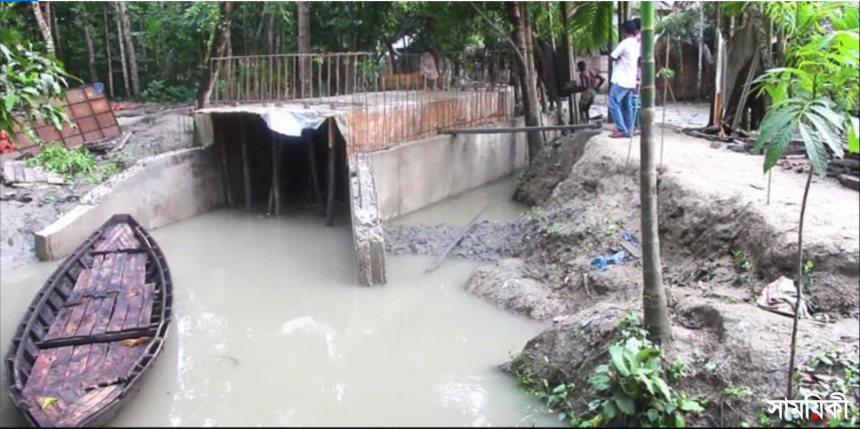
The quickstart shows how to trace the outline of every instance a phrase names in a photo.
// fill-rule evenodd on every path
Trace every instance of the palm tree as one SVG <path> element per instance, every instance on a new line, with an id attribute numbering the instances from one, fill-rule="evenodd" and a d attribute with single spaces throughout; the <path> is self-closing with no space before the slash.
<path id="1" fill-rule="evenodd" d="M 666 297 L 662 279 L 662 267 L 659 242 L 657 184 L 653 131 L 655 88 L 654 34 L 654 1 L 642 2 L 641 18 L 642 22 L 642 76 L 641 85 L 642 115 L 640 149 L 640 184 L 643 273 L 644 286 L 643 291 L 644 322 L 652 342 L 659 344 L 671 337 Z"/>

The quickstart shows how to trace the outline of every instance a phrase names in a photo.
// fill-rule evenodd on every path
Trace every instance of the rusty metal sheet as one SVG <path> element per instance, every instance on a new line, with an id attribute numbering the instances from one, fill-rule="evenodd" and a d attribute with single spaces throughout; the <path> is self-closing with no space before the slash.
<path id="1" fill-rule="evenodd" d="M 121 129 L 112 110 L 108 99 L 104 93 L 98 95 L 92 86 L 67 89 L 64 99 L 54 99 L 50 100 L 51 105 L 64 105 L 64 110 L 75 127 L 64 124 L 61 130 L 57 130 L 52 124 L 47 124 L 40 120 L 36 122 L 35 133 L 44 142 L 59 142 L 70 148 L 77 147 L 85 143 L 115 137 L 121 135 Z M 27 138 L 22 131 L 16 128 L 14 131 L 18 140 L 17 149 L 20 152 L 38 153 L 39 147 Z"/>

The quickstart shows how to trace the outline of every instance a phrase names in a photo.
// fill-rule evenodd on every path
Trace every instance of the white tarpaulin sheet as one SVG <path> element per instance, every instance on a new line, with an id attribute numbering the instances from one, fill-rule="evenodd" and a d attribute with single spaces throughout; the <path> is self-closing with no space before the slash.
<path id="1" fill-rule="evenodd" d="M 334 118 L 339 131 L 347 142 L 349 141 L 349 133 L 345 118 L 346 112 L 327 109 L 306 109 L 300 106 L 293 105 L 277 106 L 246 105 L 242 106 L 216 107 L 199 109 L 197 114 L 223 114 L 240 113 L 255 114 L 261 117 L 271 131 L 289 137 L 300 137 L 304 129 L 317 129 L 329 118 Z"/>

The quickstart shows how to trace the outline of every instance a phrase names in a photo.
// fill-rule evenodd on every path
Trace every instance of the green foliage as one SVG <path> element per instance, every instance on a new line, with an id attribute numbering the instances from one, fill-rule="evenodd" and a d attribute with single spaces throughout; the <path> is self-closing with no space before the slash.
<path id="1" fill-rule="evenodd" d="M 59 143 L 54 142 L 43 146 L 38 155 L 27 160 L 27 166 L 40 166 L 47 171 L 62 175 L 68 180 L 79 177 L 94 183 L 102 180 L 116 173 L 120 169 L 115 162 L 108 163 L 100 167 L 95 157 L 87 150 L 82 147 L 70 149 Z"/>
<path id="2" fill-rule="evenodd" d="M 674 78 L 675 74 L 676 74 L 674 70 L 669 68 L 664 67 L 659 70 L 656 75 L 657 80 L 658 79 L 665 80 Z"/>
<path id="3" fill-rule="evenodd" d="M 754 265 L 749 259 L 747 254 L 743 250 L 739 249 L 734 249 L 736 250 L 732 250 L 732 256 L 735 263 L 737 267 L 742 269 L 746 272 L 750 272 L 754 270 Z"/>
<path id="4" fill-rule="evenodd" d="M 755 80 L 756 84 L 774 100 L 762 123 L 755 148 L 760 149 L 767 144 L 764 171 L 770 170 L 778 161 L 796 131 L 800 134 L 815 173 L 825 176 L 828 159 L 827 147 L 839 158 L 845 154 L 840 136 L 848 138 L 848 151 L 857 152 L 860 147 L 860 120 L 851 114 L 857 110 L 860 93 L 860 75 L 856 72 L 860 64 L 860 28 L 855 18 L 856 12 L 849 12 L 825 2 L 799 2 L 793 6 L 780 4 L 768 6 L 768 12 L 776 22 L 783 22 L 794 37 L 786 52 L 786 66 L 770 70 Z M 822 22 L 855 27 L 827 29 Z M 780 14 L 786 10 L 793 10 L 796 14 L 789 20 L 789 13 Z M 858 8 L 855 3 L 849 10 Z"/>
<path id="5" fill-rule="evenodd" d="M 631 313 L 626 320 L 627 328 L 622 330 L 622 340 L 609 348 L 610 362 L 597 367 L 594 376 L 588 381 L 598 397 L 589 404 L 591 412 L 599 412 L 600 418 L 592 418 L 591 422 L 640 427 L 685 427 L 685 413 L 704 411 L 700 404 L 672 388 L 667 381 L 675 371 L 667 371 L 664 367 L 661 358 L 661 350 L 647 339 L 647 333 L 638 326 L 638 319 Z"/>
<path id="6" fill-rule="evenodd" d="M 618 335 L 608 351 L 609 361 L 596 367 L 595 373 L 588 381 L 589 388 L 586 393 L 569 382 L 553 383 L 546 380 L 534 380 L 526 374 L 520 374 L 519 386 L 543 402 L 547 413 L 558 414 L 559 419 L 575 427 L 622 426 L 639 427 L 684 427 L 688 413 L 704 411 L 701 404 L 670 386 L 670 382 L 685 376 L 683 362 L 677 361 L 670 365 L 664 365 L 661 350 L 647 339 L 647 332 L 641 325 L 636 314 L 630 311 L 620 325 Z M 577 412 L 571 399 L 576 395 L 591 395 L 587 410 Z"/>
<path id="7" fill-rule="evenodd" d="M 69 121 L 61 106 L 53 106 L 49 100 L 63 97 L 70 76 L 65 71 L 61 63 L 54 58 L 40 53 L 31 43 L 22 41 L 19 33 L 5 27 L 0 32 L 0 83 L 3 95 L 0 105 L 0 129 L 5 130 L 15 139 L 12 127 L 16 125 L 26 133 L 31 140 L 36 140 L 33 130 L 37 121 L 41 120 L 61 128 L 62 122 Z M 4 21 L 8 15 L 9 11 L 3 8 L 0 12 L 0 21 Z"/>
<path id="8" fill-rule="evenodd" d="M 575 2 L 575 9 L 569 20 L 569 24 L 572 43 L 580 52 L 596 53 L 605 48 L 608 41 L 617 39 L 617 35 L 614 30 L 613 2 L 593 1 Z"/>
<path id="9" fill-rule="evenodd" d="M 179 103 L 192 101 L 195 96 L 195 90 L 187 86 L 179 85 L 171 85 L 165 80 L 160 79 L 150 82 L 144 91 L 142 91 L 142 98 L 146 101 L 161 103 Z"/>

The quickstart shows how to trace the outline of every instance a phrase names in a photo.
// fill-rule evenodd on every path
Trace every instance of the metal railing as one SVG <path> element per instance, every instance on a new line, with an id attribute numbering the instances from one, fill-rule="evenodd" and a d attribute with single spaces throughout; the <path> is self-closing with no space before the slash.
<path id="1" fill-rule="evenodd" d="M 510 53 L 479 51 L 454 55 L 442 55 L 438 60 L 439 79 L 428 81 L 421 75 L 422 54 L 386 55 L 367 53 L 325 53 L 266 55 L 212 58 L 212 66 L 218 70 L 209 106 L 244 104 L 275 104 L 296 103 L 308 109 L 341 110 L 350 129 L 349 152 L 384 149 L 405 141 L 418 139 L 437 134 L 439 129 L 460 126 L 471 126 L 512 119 L 514 114 L 516 77 Z"/>

